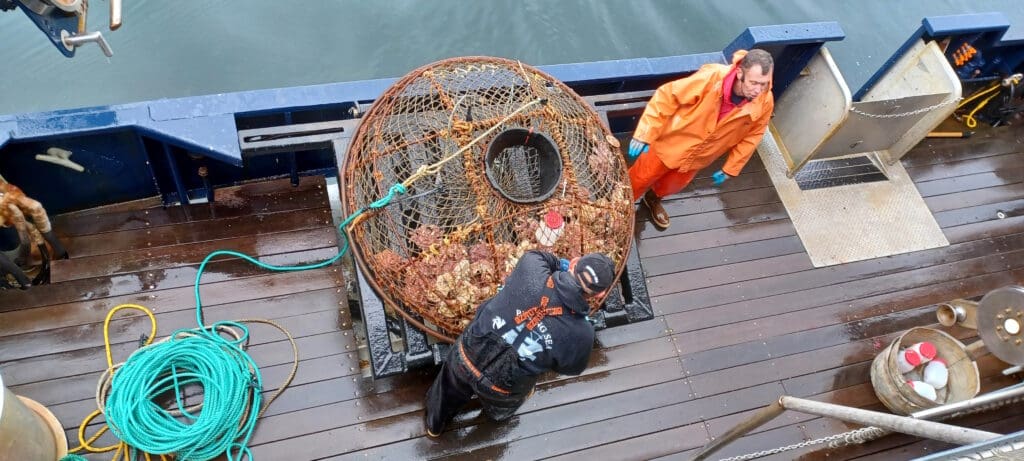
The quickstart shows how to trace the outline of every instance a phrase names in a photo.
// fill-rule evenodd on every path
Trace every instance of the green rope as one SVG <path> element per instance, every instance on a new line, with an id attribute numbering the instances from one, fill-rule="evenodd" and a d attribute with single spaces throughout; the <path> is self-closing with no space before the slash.
<path id="1" fill-rule="evenodd" d="M 246 326 L 233 322 L 219 322 L 208 328 L 176 331 L 170 339 L 137 350 L 114 375 L 105 408 L 106 418 L 113 433 L 129 445 L 152 454 L 176 454 L 180 460 L 208 460 L 226 452 L 229 459 L 236 459 L 232 453 L 250 456 L 247 444 L 253 431 L 262 400 L 262 380 L 255 363 L 241 348 L 248 336 Z M 190 385 L 200 385 L 203 391 L 202 412 L 190 413 L 182 399 L 183 390 Z M 217 326 L 228 326 L 240 329 L 244 333 L 239 340 L 228 340 L 215 333 Z M 170 392 L 174 393 L 177 412 L 169 412 L 153 402 Z"/>
<path id="2" fill-rule="evenodd" d="M 89 461 L 84 457 L 80 455 L 74 454 L 68 454 L 61 458 L 60 457 L 60 461 Z"/>
<path id="3" fill-rule="evenodd" d="M 337 255 L 324 261 L 312 264 L 295 266 L 278 266 L 265 263 L 243 253 L 227 250 L 217 250 L 206 256 L 200 265 L 196 277 L 194 287 L 194 294 L 196 302 L 197 321 L 199 325 L 204 325 L 201 308 L 202 304 L 199 289 L 200 279 L 208 263 L 216 256 L 227 255 L 240 258 L 262 268 L 274 271 L 300 271 L 325 267 L 333 264 L 346 254 L 350 243 L 345 228 L 360 215 L 369 209 L 379 209 L 388 205 L 397 194 L 406 194 L 407 188 L 399 183 L 392 186 L 384 197 L 371 203 L 368 207 L 360 209 L 353 213 L 338 226 L 339 232 L 344 241 L 343 247 Z"/>
<path id="4" fill-rule="evenodd" d="M 384 197 L 353 213 L 337 227 L 344 242 L 338 254 L 322 262 L 296 266 L 278 266 L 265 263 L 243 253 L 227 250 L 216 250 L 205 257 L 198 269 L 194 285 L 198 329 L 176 331 L 168 340 L 136 350 L 114 375 L 104 413 L 114 434 L 131 446 L 152 454 L 174 454 L 182 461 L 212 459 L 223 453 L 231 461 L 245 457 L 252 459 L 248 444 L 254 431 L 262 400 L 262 377 L 255 361 L 241 348 L 248 336 L 248 329 L 236 322 L 219 322 L 207 327 L 204 322 L 199 286 L 206 265 L 214 258 L 221 255 L 238 257 L 262 268 L 274 271 L 298 271 L 320 268 L 333 264 L 346 254 L 350 244 L 345 228 L 362 213 L 388 206 L 396 195 L 408 192 L 403 184 L 394 184 Z M 187 385 L 197 385 L 203 388 L 203 403 L 201 412 L 190 414 L 181 398 Z M 216 327 L 224 325 L 241 329 L 244 333 L 239 340 L 228 340 L 216 333 Z M 153 402 L 171 392 L 175 395 L 177 412 L 168 411 Z"/>

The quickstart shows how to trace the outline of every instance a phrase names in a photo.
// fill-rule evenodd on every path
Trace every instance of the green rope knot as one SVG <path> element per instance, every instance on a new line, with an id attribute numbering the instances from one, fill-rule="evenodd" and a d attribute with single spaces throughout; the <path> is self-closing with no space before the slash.
<path id="1" fill-rule="evenodd" d="M 388 205 L 393 199 L 396 194 L 405 194 L 407 191 L 406 187 L 401 183 L 397 183 L 390 187 L 387 195 L 376 201 L 372 202 L 368 208 L 375 209 L 381 208 Z"/>

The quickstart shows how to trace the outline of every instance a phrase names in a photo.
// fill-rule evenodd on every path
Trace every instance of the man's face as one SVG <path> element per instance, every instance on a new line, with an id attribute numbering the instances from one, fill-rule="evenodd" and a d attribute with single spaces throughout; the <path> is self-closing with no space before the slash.
<path id="1" fill-rule="evenodd" d="M 749 100 L 752 100 L 768 89 L 771 79 L 770 73 L 764 71 L 760 65 L 752 65 L 748 70 L 738 69 L 737 79 L 739 82 L 737 94 Z"/>
<path id="2" fill-rule="evenodd" d="M 601 297 L 606 296 L 608 289 L 598 292 L 593 291 L 587 288 L 587 286 L 584 280 L 581 276 L 577 275 L 578 282 L 583 289 L 584 296 L 588 298 Z"/>

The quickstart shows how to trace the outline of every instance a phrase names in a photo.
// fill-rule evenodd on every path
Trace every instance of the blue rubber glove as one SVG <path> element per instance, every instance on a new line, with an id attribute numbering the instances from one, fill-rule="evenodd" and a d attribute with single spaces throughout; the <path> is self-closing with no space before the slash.
<path id="1" fill-rule="evenodd" d="M 719 170 L 712 175 L 713 183 L 716 186 L 720 186 L 730 177 L 721 170 Z"/>
<path id="2" fill-rule="evenodd" d="M 630 142 L 628 150 L 628 156 L 630 160 L 636 159 L 641 153 L 645 153 L 650 149 L 648 144 L 633 138 Z"/>
<path id="3" fill-rule="evenodd" d="M 563 271 L 568 271 L 570 267 L 570 261 L 567 259 L 562 258 L 561 260 L 560 258 L 560 269 Z"/>

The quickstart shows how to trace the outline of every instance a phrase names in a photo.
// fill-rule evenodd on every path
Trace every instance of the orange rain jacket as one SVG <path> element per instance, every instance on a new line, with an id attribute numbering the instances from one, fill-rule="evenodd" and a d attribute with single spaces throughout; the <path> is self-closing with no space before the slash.
<path id="1" fill-rule="evenodd" d="M 718 117 L 723 94 L 723 80 L 747 53 L 746 49 L 734 52 L 731 65 L 706 64 L 690 76 L 664 84 L 658 88 L 650 100 L 638 124 L 633 137 L 649 144 L 651 149 L 668 168 L 683 172 L 701 169 L 712 163 L 726 151 L 730 154 L 722 170 L 731 176 L 738 176 L 760 142 L 772 114 L 774 102 L 770 86 L 757 97 L 734 110 L 719 122 Z"/>

